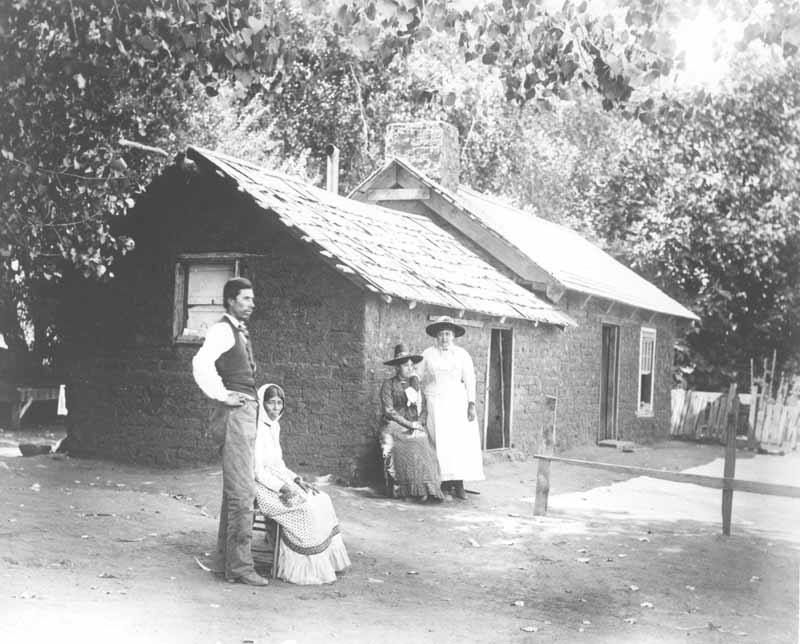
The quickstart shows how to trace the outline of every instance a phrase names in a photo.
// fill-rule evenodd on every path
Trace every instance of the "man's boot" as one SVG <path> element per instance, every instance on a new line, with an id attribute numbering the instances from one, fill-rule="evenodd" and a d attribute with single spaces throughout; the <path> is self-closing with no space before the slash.
<path id="1" fill-rule="evenodd" d="M 463 481 L 461 480 L 457 480 L 453 482 L 453 495 L 457 498 L 461 500 L 466 500 L 466 492 L 464 488 Z"/>

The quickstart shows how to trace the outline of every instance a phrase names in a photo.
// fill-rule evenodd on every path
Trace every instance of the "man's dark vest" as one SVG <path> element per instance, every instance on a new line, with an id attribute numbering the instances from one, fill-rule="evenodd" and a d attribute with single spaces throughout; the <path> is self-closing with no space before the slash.
<path id="1" fill-rule="evenodd" d="M 230 391 L 247 394 L 256 397 L 255 378 L 255 364 L 250 343 L 243 331 L 226 316 L 221 321 L 230 325 L 234 338 L 234 345 L 216 360 L 215 365 L 225 387 Z"/>

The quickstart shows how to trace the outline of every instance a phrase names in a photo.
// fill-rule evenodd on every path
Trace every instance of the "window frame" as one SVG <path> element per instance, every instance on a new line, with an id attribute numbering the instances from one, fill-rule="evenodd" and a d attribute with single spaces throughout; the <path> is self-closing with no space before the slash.
<path id="1" fill-rule="evenodd" d="M 650 418 L 654 416 L 655 405 L 654 404 L 656 364 L 657 331 L 654 327 L 640 327 L 638 362 L 637 407 L 637 416 Z M 652 340 L 652 351 L 650 363 L 650 367 L 649 404 L 642 402 L 642 386 L 643 376 L 647 374 L 643 370 L 643 366 L 642 362 L 644 357 L 645 343 Z"/>
<path id="2" fill-rule="evenodd" d="M 234 277 L 242 276 L 242 261 L 245 256 L 241 253 L 226 253 L 212 252 L 210 253 L 186 253 L 177 255 L 174 267 L 174 293 L 172 331 L 173 342 L 177 344 L 202 344 L 205 337 L 194 335 L 183 334 L 188 317 L 188 279 L 190 266 L 200 264 L 233 264 L 234 272 Z"/>

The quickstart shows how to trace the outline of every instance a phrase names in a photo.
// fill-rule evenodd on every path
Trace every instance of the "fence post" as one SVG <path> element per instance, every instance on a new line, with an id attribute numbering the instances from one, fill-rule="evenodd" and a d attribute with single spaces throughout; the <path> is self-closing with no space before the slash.
<path id="1" fill-rule="evenodd" d="M 534 516 L 542 516 L 546 514 L 548 503 L 550 484 L 550 469 L 551 461 L 548 459 L 538 459 L 537 480 L 535 500 L 533 512 Z M 551 456 L 554 451 L 554 441 L 556 418 L 557 398 L 554 396 L 546 396 L 546 404 L 547 408 L 552 409 L 552 424 L 545 423 L 542 433 L 544 442 L 542 453 L 547 456 Z"/>
<path id="2" fill-rule="evenodd" d="M 750 406 L 748 418 L 748 449 L 755 449 L 756 445 L 756 420 L 758 416 L 759 399 L 758 386 L 753 384 L 750 391 Z"/>
<path id="3" fill-rule="evenodd" d="M 737 420 L 736 419 L 738 411 L 736 403 L 737 399 L 737 384 L 732 384 L 729 389 L 726 431 L 726 436 L 722 499 L 722 511 L 723 535 L 730 536 L 732 513 L 733 490 L 730 483 L 735 474 Z"/>

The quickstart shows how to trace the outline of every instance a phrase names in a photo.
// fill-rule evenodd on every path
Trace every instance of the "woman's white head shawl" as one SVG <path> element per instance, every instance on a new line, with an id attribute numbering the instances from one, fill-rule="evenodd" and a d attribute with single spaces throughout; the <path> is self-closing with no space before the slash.
<path id="1" fill-rule="evenodd" d="M 259 388 L 257 392 L 259 408 L 259 417 L 265 422 L 270 422 L 269 416 L 267 415 L 264 397 L 268 388 L 273 387 L 278 390 L 278 394 L 283 402 L 283 408 L 280 413 L 277 420 L 279 420 L 285 412 L 286 406 L 286 400 L 285 393 L 281 386 L 274 383 L 267 383 Z"/>

